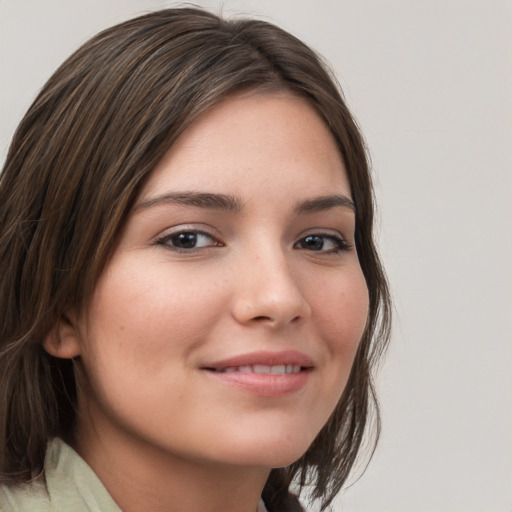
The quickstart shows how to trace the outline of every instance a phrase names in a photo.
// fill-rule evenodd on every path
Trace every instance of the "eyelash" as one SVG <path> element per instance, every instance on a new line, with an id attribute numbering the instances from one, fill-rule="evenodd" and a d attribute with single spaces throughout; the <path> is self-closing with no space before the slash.
<path id="1" fill-rule="evenodd" d="M 203 231 L 192 229 L 187 229 L 162 236 L 156 240 L 156 244 L 164 246 L 168 249 L 176 252 L 183 253 L 189 253 L 194 252 L 198 250 L 205 249 L 212 247 L 222 247 L 224 244 L 215 240 L 213 236 Z M 193 247 L 185 248 L 176 246 L 171 244 L 172 239 L 176 239 L 179 237 L 186 235 L 192 235 L 196 237 L 196 241 L 200 237 L 206 237 L 210 239 L 213 243 L 207 245 L 203 247 Z"/>
<path id="2" fill-rule="evenodd" d="M 337 254 L 344 251 L 351 249 L 352 245 L 346 241 L 343 237 L 329 233 L 312 233 L 303 237 L 294 244 L 294 248 L 298 248 L 298 244 L 305 241 L 309 238 L 313 238 L 331 241 L 334 245 L 334 247 L 328 250 L 312 250 L 312 252 L 318 252 L 324 254 Z M 311 250 L 306 247 L 302 247 L 299 249 L 306 250 Z M 322 249 L 324 243 L 322 241 Z"/>
<path id="3" fill-rule="evenodd" d="M 168 249 L 180 253 L 190 253 L 213 247 L 221 247 L 225 245 L 217 240 L 211 235 L 203 231 L 191 229 L 188 229 L 165 235 L 156 240 L 156 244 L 164 246 Z M 323 233 L 312 233 L 302 237 L 293 246 L 294 248 L 307 251 L 324 254 L 337 254 L 341 252 L 346 251 L 352 248 L 352 244 L 348 243 L 343 237 L 329 233 Z M 208 237 L 213 243 L 200 247 L 195 246 L 186 248 L 177 246 L 172 244 L 172 240 L 187 235 L 194 237 L 196 244 L 199 237 Z M 315 250 L 309 247 L 301 247 L 300 244 L 304 243 L 308 238 L 313 239 L 318 239 L 322 240 L 322 246 L 319 250 Z M 327 250 L 322 250 L 326 240 L 332 242 L 335 246 Z"/>

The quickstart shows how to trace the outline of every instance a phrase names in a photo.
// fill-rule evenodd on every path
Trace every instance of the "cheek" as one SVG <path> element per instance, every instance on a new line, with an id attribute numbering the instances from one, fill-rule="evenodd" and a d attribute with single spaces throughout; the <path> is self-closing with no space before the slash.
<path id="1" fill-rule="evenodd" d="M 350 373 L 356 352 L 365 329 L 367 320 L 369 302 L 367 286 L 361 269 L 355 269 L 349 273 L 345 273 L 340 279 L 333 279 L 325 286 L 316 304 L 316 323 L 328 350 L 328 357 L 332 360 L 334 372 L 331 377 L 333 387 L 342 391 Z"/>
<path id="2" fill-rule="evenodd" d="M 326 280 L 316 279 L 317 293 L 310 294 L 310 302 L 313 306 L 312 311 L 312 327 L 316 333 L 318 342 L 322 349 L 323 356 L 320 370 L 321 378 L 315 391 L 309 411 L 308 422 L 311 437 L 315 437 L 324 426 L 339 402 L 348 381 L 358 347 L 366 325 L 367 319 L 369 299 L 365 280 L 359 268 L 355 268 L 334 273 Z"/>
<path id="3" fill-rule="evenodd" d="M 158 262 L 138 273 L 133 265 L 117 262 L 102 277 L 96 288 L 88 321 L 85 348 L 95 365 L 109 365 L 113 368 L 129 367 L 133 372 L 138 372 L 138 377 L 153 376 L 170 364 L 174 357 L 186 358 L 206 337 L 218 317 L 224 301 L 222 287 L 213 279 L 206 285 L 199 273 L 170 272 L 171 266 Z"/>
<path id="4" fill-rule="evenodd" d="M 321 319 L 325 336 L 336 345 L 358 345 L 364 331 L 367 319 L 369 302 L 368 291 L 362 271 L 357 268 L 336 280 L 332 279 L 325 287 L 318 300 L 317 308 L 318 314 Z"/>

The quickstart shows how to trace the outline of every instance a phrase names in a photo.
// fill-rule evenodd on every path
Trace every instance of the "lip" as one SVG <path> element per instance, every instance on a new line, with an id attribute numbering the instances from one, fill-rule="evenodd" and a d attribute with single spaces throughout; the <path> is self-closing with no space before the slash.
<path id="1" fill-rule="evenodd" d="M 206 371 L 207 375 L 219 382 L 262 397 L 275 398 L 293 394 L 304 388 L 307 384 L 314 369 L 314 362 L 309 356 L 297 351 L 288 351 L 272 352 L 267 351 L 249 353 L 240 355 L 203 365 L 201 369 Z M 275 374 L 271 373 L 248 373 L 237 370 L 241 367 L 256 366 L 254 365 L 271 366 L 300 366 L 300 371 L 296 373 Z M 233 371 L 226 372 L 227 367 Z"/>
<path id="2" fill-rule="evenodd" d="M 238 355 L 233 357 L 205 364 L 201 368 L 222 371 L 229 367 L 233 367 L 259 365 L 273 366 L 282 365 L 297 365 L 307 369 L 315 367 L 313 360 L 308 356 L 302 352 L 291 350 L 277 352 L 267 351 L 254 352 Z"/>

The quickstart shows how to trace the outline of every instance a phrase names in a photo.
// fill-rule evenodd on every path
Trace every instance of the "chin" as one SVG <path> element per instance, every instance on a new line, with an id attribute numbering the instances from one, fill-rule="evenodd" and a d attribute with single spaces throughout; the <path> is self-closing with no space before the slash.
<path id="1" fill-rule="evenodd" d="M 241 443 L 236 446 L 235 450 L 231 450 L 232 458 L 231 462 L 248 466 L 256 466 L 270 468 L 280 468 L 288 466 L 294 463 L 304 455 L 313 441 L 311 436 L 299 439 L 290 437 L 288 433 L 279 436 L 275 436 L 265 439 L 253 439 L 244 446 Z"/>

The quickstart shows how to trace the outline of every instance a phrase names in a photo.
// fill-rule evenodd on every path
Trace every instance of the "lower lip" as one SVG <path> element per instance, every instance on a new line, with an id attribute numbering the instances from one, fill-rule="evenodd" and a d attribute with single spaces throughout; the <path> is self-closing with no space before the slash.
<path id="1" fill-rule="evenodd" d="M 305 387 L 311 374 L 311 370 L 303 370 L 298 373 L 288 374 L 267 374 L 245 373 L 236 372 L 230 373 L 205 370 L 215 379 L 225 384 L 233 386 L 263 397 L 280 397 L 296 393 Z"/>

